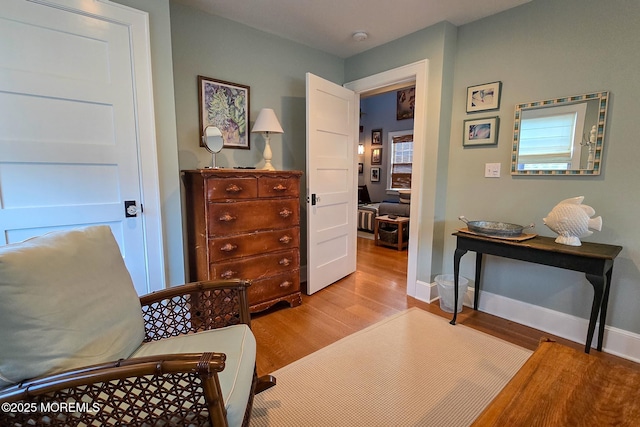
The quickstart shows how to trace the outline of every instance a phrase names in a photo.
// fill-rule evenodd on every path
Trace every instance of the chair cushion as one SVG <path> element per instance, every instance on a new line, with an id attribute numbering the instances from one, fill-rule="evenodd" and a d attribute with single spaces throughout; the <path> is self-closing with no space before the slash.
<path id="1" fill-rule="evenodd" d="M 0 388 L 37 376 L 127 357 L 139 347 L 144 337 L 144 327 L 139 300 L 115 239 L 108 226 L 96 226 L 77 230 L 54 232 L 18 243 L 0 247 L 0 348 Z"/>
<path id="2" fill-rule="evenodd" d="M 144 343 L 131 357 L 143 357 L 164 354 L 214 352 L 226 354 L 225 368 L 219 375 L 220 384 L 227 414 L 229 426 L 241 426 L 242 424 L 251 388 L 256 358 L 256 341 L 249 327 L 243 324 L 186 335 L 182 335 L 161 340 Z"/>
<path id="3" fill-rule="evenodd" d="M 411 195 L 411 191 L 410 189 L 408 190 L 398 190 L 399 198 L 399 203 L 404 204 L 408 204 L 410 203 Z"/>

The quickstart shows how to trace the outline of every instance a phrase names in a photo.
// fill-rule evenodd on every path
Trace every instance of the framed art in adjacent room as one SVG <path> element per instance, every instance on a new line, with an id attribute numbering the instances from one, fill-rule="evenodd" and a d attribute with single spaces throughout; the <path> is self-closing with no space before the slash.
<path id="1" fill-rule="evenodd" d="M 463 146 L 493 145 L 498 143 L 499 121 L 499 116 L 468 120 L 464 120 L 463 139 Z"/>
<path id="2" fill-rule="evenodd" d="M 382 129 L 373 129 L 372 132 L 371 144 L 374 145 L 381 145 L 383 144 L 382 137 Z"/>
<path id="3" fill-rule="evenodd" d="M 371 164 L 374 165 L 378 165 L 382 164 L 382 148 L 373 148 L 371 154 Z"/>
<path id="4" fill-rule="evenodd" d="M 358 163 L 358 172 L 359 174 L 363 174 L 364 168 L 364 167 L 363 163 Z"/>
<path id="5" fill-rule="evenodd" d="M 199 119 L 201 132 L 208 126 L 214 126 L 221 130 L 223 141 L 223 148 L 250 149 L 249 129 L 250 91 L 249 86 L 218 80 L 198 75 L 199 105 Z"/>
<path id="6" fill-rule="evenodd" d="M 380 167 L 371 167 L 370 174 L 370 181 L 373 182 L 379 182 L 380 180 Z"/>
<path id="7" fill-rule="evenodd" d="M 415 86 L 408 88 L 397 91 L 397 120 L 412 119 L 414 118 L 415 98 Z"/>
<path id="8" fill-rule="evenodd" d="M 501 88 L 502 84 L 499 80 L 495 82 L 468 87 L 467 92 L 467 99 L 466 110 L 468 113 L 481 111 L 496 110 L 500 108 Z"/>

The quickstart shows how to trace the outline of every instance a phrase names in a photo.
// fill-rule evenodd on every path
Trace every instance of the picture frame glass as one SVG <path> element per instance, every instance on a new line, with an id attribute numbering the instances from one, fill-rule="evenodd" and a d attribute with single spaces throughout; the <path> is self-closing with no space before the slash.
<path id="1" fill-rule="evenodd" d="M 200 130 L 204 129 L 208 126 L 214 126 L 220 129 L 224 143 L 223 148 L 250 149 L 249 127 L 250 95 L 250 90 L 249 86 L 218 80 L 198 75 L 199 99 L 199 112 Z"/>
<path id="2" fill-rule="evenodd" d="M 491 117 L 464 121 L 463 138 L 463 146 L 493 145 L 498 143 L 499 123 L 499 116 Z"/>
<path id="3" fill-rule="evenodd" d="M 496 110 L 500 108 L 501 89 L 502 83 L 499 81 L 490 83 L 467 87 L 467 105 L 466 110 L 468 113 L 473 112 Z"/>
<path id="4" fill-rule="evenodd" d="M 382 164 L 382 148 L 373 148 L 371 154 L 371 164 L 374 165 L 378 165 Z"/>
<path id="5" fill-rule="evenodd" d="M 397 91 L 397 115 L 396 120 L 414 119 L 415 99 L 415 86 L 410 87 Z"/>
<path id="6" fill-rule="evenodd" d="M 372 167 L 370 171 L 370 178 L 371 182 L 379 182 L 380 180 L 380 172 L 381 168 L 379 167 Z"/>
<path id="7" fill-rule="evenodd" d="M 382 129 L 373 129 L 372 132 L 371 144 L 374 145 L 381 145 L 383 144 L 382 137 Z"/>

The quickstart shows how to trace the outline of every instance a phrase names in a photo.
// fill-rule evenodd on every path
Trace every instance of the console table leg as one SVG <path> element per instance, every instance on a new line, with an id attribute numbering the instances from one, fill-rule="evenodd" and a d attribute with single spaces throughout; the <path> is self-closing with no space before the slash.
<path id="1" fill-rule="evenodd" d="M 585 353 L 589 353 L 595 330 L 595 326 L 603 301 L 605 285 L 605 276 L 586 274 L 586 278 L 592 285 L 594 289 L 594 298 L 593 300 L 591 314 L 589 322 L 587 337 L 585 345 Z"/>
<path id="2" fill-rule="evenodd" d="M 609 295 L 611 283 L 612 271 L 611 267 L 607 272 L 605 276 L 604 291 L 602 301 L 600 308 L 599 325 L 599 331 L 597 347 L 597 351 L 602 351 L 603 340 L 606 320 L 607 311 Z"/>
<path id="3" fill-rule="evenodd" d="M 474 285 L 474 310 L 478 310 L 478 303 L 480 283 L 480 279 L 482 266 L 483 254 L 480 252 L 476 252 L 475 280 Z"/>
<path id="4" fill-rule="evenodd" d="M 460 267 L 460 260 L 463 255 L 468 251 L 461 249 L 456 249 L 454 255 L 454 301 L 453 312 L 454 312 L 452 320 L 451 319 L 450 324 L 455 325 L 457 317 L 457 305 L 459 296 L 458 293 L 459 271 Z"/>

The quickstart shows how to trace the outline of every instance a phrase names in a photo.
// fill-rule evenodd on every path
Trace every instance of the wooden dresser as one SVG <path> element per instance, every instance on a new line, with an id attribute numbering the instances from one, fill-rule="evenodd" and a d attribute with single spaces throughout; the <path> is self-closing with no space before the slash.
<path id="1" fill-rule="evenodd" d="M 182 178 L 185 186 L 187 231 L 190 281 L 240 278 L 253 280 L 248 292 L 250 307 L 252 312 L 264 310 L 281 301 L 287 301 L 292 307 L 301 304 L 300 279 L 300 211 L 299 200 L 301 171 L 280 171 L 212 169 L 182 171 Z"/>

